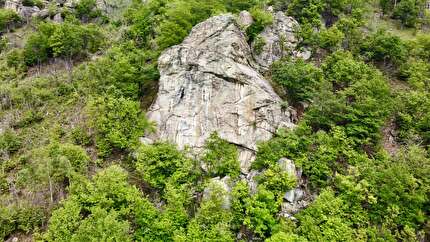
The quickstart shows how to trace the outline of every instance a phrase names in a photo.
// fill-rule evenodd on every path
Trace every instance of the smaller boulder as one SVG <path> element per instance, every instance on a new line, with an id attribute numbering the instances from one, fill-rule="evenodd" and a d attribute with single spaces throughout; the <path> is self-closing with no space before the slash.
<path id="1" fill-rule="evenodd" d="M 293 52 L 295 57 L 298 58 L 302 58 L 304 60 L 309 60 L 311 58 L 312 54 L 312 52 L 308 49 L 307 48 L 300 51 L 295 51 Z"/>
<path id="2" fill-rule="evenodd" d="M 40 9 L 36 6 L 31 7 L 25 6 L 21 6 L 18 12 L 18 14 L 24 19 L 29 20 L 33 15 L 37 15 L 40 11 Z"/>
<path id="3" fill-rule="evenodd" d="M 41 11 L 33 13 L 32 16 L 33 17 L 37 17 L 43 19 L 47 18 L 48 16 L 49 18 L 49 10 L 47 9 L 42 9 Z"/>
<path id="4" fill-rule="evenodd" d="M 61 13 L 58 13 L 54 15 L 53 20 L 54 22 L 61 23 L 63 22 L 63 18 Z"/>
<path id="5" fill-rule="evenodd" d="M 254 51 L 253 55 L 255 60 L 260 66 L 263 71 L 268 69 L 272 64 L 274 62 L 286 56 L 290 55 L 296 47 L 298 42 L 298 38 L 296 36 L 296 30 L 299 26 L 298 22 L 294 18 L 286 16 L 283 12 L 276 12 L 273 17 L 273 23 L 265 28 L 257 37 L 255 41 L 252 44 L 252 49 L 259 51 Z M 263 43 L 261 47 L 257 48 L 255 47 L 261 45 Z"/>
<path id="6" fill-rule="evenodd" d="M 253 24 L 254 21 L 252 16 L 248 11 L 244 10 L 239 13 L 239 16 L 237 22 L 243 29 L 246 29 Z"/>
<path id="7" fill-rule="evenodd" d="M 151 139 L 147 137 L 141 137 L 140 136 L 139 141 L 141 144 L 150 145 L 154 144 L 154 140 Z"/>

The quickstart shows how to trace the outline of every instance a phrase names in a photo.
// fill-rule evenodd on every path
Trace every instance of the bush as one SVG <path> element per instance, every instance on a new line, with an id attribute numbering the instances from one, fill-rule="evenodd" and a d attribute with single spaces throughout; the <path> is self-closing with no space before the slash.
<path id="1" fill-rule="evenodd" d="M 303 101 L 310 101 L 314 96 L 319 86 L 323 84 L 323 74 L 321 70 L 313 65 L 306 63 L 303 59 L 298 59 L 298 60 L 286 62 L 287 61 L 280 61 L 273 64 L 272 69 L 272 79 L 277 83 L 283 86 L 287 93 L 288 97 L 293 103 L 297 103 Z"/>
<path id="2" fill-rule="evenodd" d="M 221 139 L 216 132 L 211 134 L 209 138 L 206 140 L 205 149 L 206 150 L 202 158 L 202 159 L 207 167 L 208 173 L 211 177 L 220 176 L 227 176 L 235 177 L 240 174 L 240 164 L 238 158 L 238 151 L 235 145 L 229 143 L 225 140 Z"/>
<path id="3" fill-rule="evenodd" d="M 166 186 L 167 183 L 172 182 L 177 185 L 195 181 L 196 168 L 193 163 L 193 161 L 188 158 L 182 153 L 176 149 L 173 145 L 164 143 L 159 143 L 151 146 L 141 145 L 136 151 L 136 169 L 144 180 L 151 186 L 162 191 Z"/>
<path id="4" fill-rule="evenodd" d="M 234 242 L 234 234 L 230 231 L 231 215 L 230 211 L 224 207 L 225 200 L 227 195 L 223 187 L 216 183 L 210 183 L 208 188 L 211 192 L 209 197 L 203 200 L 195 216 L 188 225 L 186 238 L 192 241 L 227 241 Z"/>
<path id="5" fill-rule="evenodd" d="M 344 213 L 343 208 L 344 204 L 343 200 L 335 196 L 334 192 L 330 190 L 323 190 L 321 193 L 313 204 L 305 210 L 299 213 L 297 217 L 301 222 L 298 230 L 301 235 L 310 241 L 352 241 L 354 237 L 354 230 L 350 226 L 348 216 Z"/>
<path id="6" fill-rule="evenodd" d="M 91 117 L 91 126 L 95 128 L 96 136 L 96 144 L 100 156 L 103 157 L 110 155 L 113 149 L 123 150 L 132 148 L 138 144 L 138 138 L 144 135 L 145 131 L 151 131 L 153 127 L 147 120 L 144 113 L 140 109 L 139 103 L 123 97 L 104 96 L 96 99 L 91 102 L 89 106 L 89 113 Z"/>
<path id="7" fill-rule="evenodd" d="M 12 49 L 14 50 L 9 51 L 6 56 L 6 62 L 8 67 L 14 68 L 18 70 L 22 70 L 24 67 L 25 61 L 24 63 L 24 58 L 23 53 L 21 50 L 17 49 Z"/>
<path id="8" fill-rule="evenodd" d="M 424 8 L 425 1 L 421 0 L 402 0 L 395 6 L 393 16 L 396 18 L 400 19 L 403 24 L 408 27 L 414 27 L 417 25 L 420 13 Z"/>
<path id="9" fill-rule="evenodd" d="M 120 241 L 131 241 L 130 229 L 132 223 L 140 226 L 147 227 L 151 224 L 156 214 L 155 208 L 145 199 L 141 197 L 141 194 L 137 188 L 128 184 L 126 171 L 118 166 L 112 166 L 96 174 L 91 182 L 82 177 L 75 177 L 73 181 L 69 196 L 63 203 L 61 207 L 54 211 L 49 221 L 49 225 L 46 232 L 43 236 L 46 241 L 81 241 L 85 240 L 92 241 L 109 240 Z"/>
<path id="10" fill-rule="evenodd" d="M 258 184 L 262 185 L 275 194 L 279 196 L 283 196 L 285 192 L 295 187 L 296 183 L 296 178 L 294 175 L 292 176 L 287 172 L 281 169 L 281 168 L 277 163 L 276 165 L 272 165 L 267 169 L 263 171 L 261 175 L 257 177 Z"/>
<path id="11" fill-rule="evenodd" d="M 73 58 L 81 56 L 98 51 L 103 44 L 103 37 L 99 29 L 93 25 L 83 26 L 74 22 L 74 20 L 67 19 L 63 24 L 43 23 L 38 26 L 38 32 L 30 36 L 24 47 L 24 57 L 25 61 L 28 66 L 39 64 L 51 57 L 58 57 L 63 58 L 69 61 Z"/>
<path id="12" fill-rule="evenodd" d="M 151 51 L 144 51 L 128 45 L 118 47 L 114 47 L 109 50 L 104 57 L 99 58 L 95 61 L 81 66 L 79 70 L 74 72 L 74 79 L 78 81 L 81 89 L 90 95 L 102 95 L 107 92 L 112 92 L 112 88 L 119 95 L 136 100 L 143 95 L 150 96 L 156 93 L 146 91 L 151 88 L 159 77 L 156 60 L 158 53 Z"/>
<path id="13" fill-rule="evenodd" d="M 263 31 L 266 26 L 270 25 L 273 21 L 273 17 L 271 13 L 264 10 L 258 7 L 253 7 L 250 11 L 251 14 L 254 20 L 254 21 L 251 26 L 248 27 L 246 31 L 249 42 L 251 42 L 255 40 L 258 34 Z"/>
<path id="14" fill-rule="evenodd" d="M 430 145 L 430 97 L 427 92 L 419 91 L 403 91 L 399 92 L 396 98 L 396 105 L 395 122 L 398 128 L 398 134 L 397 136 L 399 140 L 405 143 L 410 143 L 414 141 L 426 145 Z"/>
<path id="15" fill-rule="evenodd" d="M 245 211 L 246 216 L 244 220 L 244 224 L 250 229 L 258 236 L 264 238 L 270 235 L 273 228 L 277 224 L 276 215 L 280 206 L 281 200 L 277 200 L 277 196 L 272 192 L 266 189 L 262 186 L 259 186 L 256 194 L 250 198 L 246 199 L 246 213 Z"/>
<path id="16" fill-rule="evenodd" d="M 101 11 L 97 9 L 96 1 L 94 0 L 83 0 L 79 1 L 75 8 L 76 11 L 75 12 L 76 17 L 84 21 L 84 22 L 88 22 L 90 19 L 95 18 L 101 16 Z"/>
<path id="17" fill-rule="evenodd" d="M 325 29 L 319 33 L 319 45 L 320 47 L 328 50 L 333 51 L 340 49 L 341 47 L 342 42 L 345 37 L 344 33 L 335 26 L 328 29 Z"/>
<path id="18" fill-rule="evenodd" d="M 382 30 L 378 30 L 377 32 L 371 35 L 362 43 L 361 48 L 361 53 L 370 60 L 377 62 L 382 62 L 385 64 L 391 63 L 396 65 L 402 63 L 406 59 L 407 53 L 407 49 L 405 43 L 398 37 L 391 34 L 386 31 Z"/>
<path id="19" fill-rule="evenodd" d="M 324 8 L 324 3 L 320 0 L 292 0 L 288 7 L 288 13 L 289 15 L 294 17 L 302 24 L 309 24 L 314 27 L 318 27 L 321 25 L 320 16 Z"/>
<path id="20" fill-rule="evenodd" d="M 156 36 L 155 40 L 160 50 L 162 50 L 173 45 L 178 44 L 186 37 L 193 26 L 209 17 L 213 14 L 222 10 L 224 10 L 224 6 L 218 1 L 207 2 L 203 1 L 190 0 L 188 1 L 178 0 L 167 3 L 166 11 L 163 17 L 165 18 L 159 24 L 156 30 Z"/>
<path id="21" fill-rule="evenodd" d="M 21 232 L 28 233 L 38 229 L 39 226 L 41 226 L 45 219 L 45 215 L 42 208 L 27 204 L 21 204 L 17 205 L 4 206 L 0 207 L 0 239 L 7 239 L 7 237 L 13 233 Z"/>
<path id="22" fill-rule="evenodd" d="M 7 130 L 1 133 L 0 134 L 0 153 L 12 154 L 20 149 L 22 143 L 21 139 L 16 133 L 11 130 Z"/>
<path id="23" fill-rule="evenodd" d="M 4 32 L 8 32 L 13 26 L 13 25 L 18 23 L 21 19 L 15 11 L 8 9 L 0 9 L 0 33 Z"/>
<path id="24" fill-rule="evenodd" d="M 429 91 L 430 91 L 430 65 L 429 63 L 422 60 L 410 59 L 408 62 L 401 66 L 400 70 L 400 74 L 402 78 L 403 78 L 414 88 L 418 90 Z"/>
<path id="25" fill-rule="evenodd" d="M 360 61 L 355 61 L 350 53 L 346 52 L 336 52 L 327 58 L 324 63 L 322 68 L 327 81 L 331 83 L 331 87 L 322 90 L 314 100 L 313 104 L 306 115 L 306 118 L 311 126 L 316 130 L 321 129 L 329 130 L 331 126 L 338 125 L 344 126 L 348 137 L 353 138 L 355 143 L 359 145 L 373 145 L 377 143 L 380 138 L 379 131 L 386 119 L 390 111 L 391 107 L 390 89 L 387 82 L 380 72 Z"/>

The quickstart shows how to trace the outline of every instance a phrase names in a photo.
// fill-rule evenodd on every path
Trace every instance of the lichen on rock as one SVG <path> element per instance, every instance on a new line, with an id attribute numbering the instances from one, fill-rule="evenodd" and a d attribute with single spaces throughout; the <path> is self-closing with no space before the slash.
<path id="1" fill-rule="evenodd" d="M 257 142 L 270 139 L 279 128 L 288 128 L 294 126 L 291 117 L 290 109 L 281 106 L 282 100 L 274 91 L 269 83 L 257 70 L 259 65 L 253 60 L 252 52 L 245 35 L 236 21 L 234 16 L 229 14 L 213 17 L 195 26 L 183 43 L 165 50 L 159 58 L 159 64 L 160 78 L 158 96 L 148 113 L 149 119 L 155 121 L 158 126 L 156 135 L 158 139 L 171 141 L 181 148 L 188 146 L 195 149 L 202 149 L 206 140 L 213 132 L 217 131 L 220 137 L 237 146 L 240 152 L 241 169 L 245 174 L 249 169 L 257 148 Z"/>

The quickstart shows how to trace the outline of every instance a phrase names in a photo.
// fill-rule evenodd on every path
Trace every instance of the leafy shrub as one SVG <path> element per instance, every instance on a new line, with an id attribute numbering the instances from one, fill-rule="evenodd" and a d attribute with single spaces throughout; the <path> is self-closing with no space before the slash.
<path id="1" fill-rule="evenodd" d="M 344 33 L 335 26 L 332 27 L 328 29 L 325 29 L 319 33 L 319 45 L 320 47 L 331 51 L 338 50 L 341 46 L 343 40 L 345 36 Z"/>
<path id="2" fill-rule="evenodd" d="M 316 129 L 322 128 L 326 130 L 335 125 L 340 125 L 344 126 L 348 137 L 352 137 L 357 144 L 364 144 L 371 145 L 378 141 L 379 137 L 379 131 L 388 115 L 391 108 L 391 101 L 389 88 L 387 82 L 380 72 L 360 61 L 354 60 L 349 52 L 337 52 L 326 59 L 322 69 L 326 80 L 333 84 L 332 86 L 320 92 L 314 103 L 306 115 L 307 119 L 312 127 Z"/>
<path id="3" fill-rule="evenodd" d="M 407 143 L 413 141 L 421 143 L 424 142 L 423 145 L 430 145 L 430 97 L 427 92 L 419 91 L 412 91 L 408 92 L 404 91 L 398 93 L 396 102 L 397 106 L 395 116 L 395 121 L 398 128 L 398 137 L 400 141 Z"/>
<path id="4" fill-rule="evenodd" d="M 378 30 L 377 32 L 369 36 L 362 44 L 361 49 L 361 53 L 370 60 L 378 62 L 382 62 L 385 64 L 391 63 L 393 64 L 397 64 L 401 63 L 405 60 L 407 55 L 407 51 L 405 43 L 398 37 L 391 34 L 386 31 L 382 30 Z"/>
<path id="5" fill-rule="evenodd" d="M 416 89 L 421 90 L 425 90 L 429 91 L 430 89 L 430 65 L 429 63 L 422 60 L 411 59 L 408 62 L 401 66 L 400 70 L 400 74 L 402 78 L 406 79 L 406 80 L 410 85 Z"/>
<path id="6" fill-rule="evenodd" d="M 146 199 L 142 198 L 139 191 L 136 187 L 132 186 L 127 183 L 127 174 L 123 169 L 118 166 L 112 166 L 96 174 L 91 182 L 82 177 L 76 177 L 71 188 L 71 193 L 67 200 L 65 200 L 61 207 L 54 211 L 49 221 L 48 229 L 44 235 L 44 239 L 48 241 L 64 241 L 101 240 L 116 240 L 131 241 L 130 231 L 131 223 L 136 223 L 140 226 L 148 227 L 156 214 L 155 208 Z"/>
<path id="7" fill-rule="evenodd" d="M 249 9 L 253 6 L 259 1 L 256 0 L 223 0 L 223 2 L 228 12 L 240 12 L 240 11 Z"/>
<path id="8" fill-rule="evenodd" d="M 240 164 L 238 158 L 238 151 L 235 145 L 229 143 L 225 140 L 221 139 L 216 132 L 211 134 L 209 138 L 206 140 L 205 149 L 206 150 L 202 158 L 202 159 L 207 167 L 209 175 L 213 177 L 216 176 L 224 176 L 228 175 L 234 177 L 238 176 L 240 172 Z"/>
<path id="9" fill-rule="evenodd" d="M 192 180 L 193 182 L 195 169 L 193 162 L 182 153 L 176 149 L 172 144 L 160 143 L 151 146 L 141 145 L 136 151 L 136 169 L 144 180 L 150 185 L 155 188 L 162 190 L 164 189 L 169 180 L 173 180 L 177 184 L 186 183 Z"/>
<path id="10" fill-rule="evenodd" d="M 310 241 L 351 241 L 354 237 L 354 231 L 351 227 L 347 216 L 343 210 L 343 200 L 335 196 L 334 192 L 330 190 L 323 190 L 321 193 L 313 204 L 305 210 L 299 213 L 297 216 L 301 223 L 298 229 L 299 233 Z"/>
<path id="11" fill-rule="evenodd" d="M 406 226 L 412 228 L 418 228 L 426 219 L 425 211 L 429 201 L 427 194 L 429 187 L 429 178 L 427 174 L 430 170 L 430 160 L 425 150 L 412 144 L 408 149 L 403 149 L 393 158 L 383 160 L 377 163 L 362 167 L 362 174 L 366 174 L 365 178 L 372 190 L 377 202 L 370 204 L 369 211 L 370 218 L 377 224 L 384 224 L 389 228 L 395 231 L 402 226 Z"/>
<path id="12" fill-rule="evenodd" d="M 194 218 L 190 222 L 187 228 L 187 233 L 186 238 L 195 241 L 212 241 L 216 240 L 223 241 L 234 241 L 234 236 L 230 230 L 231 214 L 224 206 L 225 197 L 228 196 L 224 188 L 215 183 L 209 183 L 209 189 L 211 190 L 210 195 L 207 199 L 203 200 Z"/>
<path id="13" fill-rule="evenodd" d="M 313 97 L 318 88 L 323 82 L 323 74 L 321 70 L 313 65 L 306 63 L 303 59 L 299 59 L 294 61 L 280 61 L 273 64 L 272 69 L 272 79 L 277 83 L 282 85 L 285 89 L 287 93 L 289 99 L 296 103 L 302 101 L 310 101 Z"/>
<path id="14" fill-rule="evenodd" d="M 323 11 L 324 7 L 323 1 L 319 0 L 310 0 L 312 1 L 304 0 L 292 0 L 288 7 L 288 13 L 289 15 L 294 17 L 302 24 L 310 24 L 311 26 L 318 27 L 321 25 L 320 16 L 321 12 Z"/>
<path id="15" fill-rule="evenodd" d="M 67 19 L 64 23 L 60 24 L 48 23 L 43 23 L 38 26 L 38 32 L 30 36 L 24 48 L 25 61 L 28 66 L 35 65 L 47 60 L 50 57 L 59 57 L 70 61 L 74 57 L 84 56 L 88 53 L 95 53 L 103 44 L 103 37 L 99 29 L 93 25 L 83 26 L 79 24 L 75 23 L 73 19 Z"/>
<path id="16" fill-rule="evenodd" d="M 79 1 L 75 8 L 75 11 L 76 17 L 84 21 L 85 22 L 89 21 L 91 18 L 95 18 L 101 16 L 101 11 L 97 9 L 96 1 L 94 0 L 81 0 L 83 1 Z"/>
<path id="17" fill-rule="evenodd" d="M 251 14 L 254 20 L 254 21 L 251 26 L 248 27 L 246 31 L 249 42 L 250 42 L 254 41 L 259 33 L 263 31 L 266 26 L 270 25 L 273 21 L 273 17 L 271 13 L 264 10 L 258 7 L 253 7 L 250 11 Z"/>
<path id="18" fill-rule="evenodd" d="M 45 215 L 42 208 L 31 205 L 24 203 L 25 204 L 12 205 L 8 206 L 0 207 L 0 239 L 6 239 L 10 235 L 15 232 L 21 232 L 28 233 L 38 229 L 39 226 L 41 226 L 45 219 Z"/>
<path id="19" fill-rule="evenodd" d="M 253 231 L 257 235 L 264 238 L 270 235 L 271 231 L 277 222 L 276 218 L 276 214 L 280 205 L 281 200 L 278 200 L 274 193 L 266 189 L 262 186 L 260 186 L 256 194 L 250 198 L 246 200 L 246 216 L 244 220 L 244 224 Z"/>
<path id="20" fill-rule="evenodd" d="M 47 189 L 49 193 L 52 204 L 55 193 L 65 184 L 76 174 L 82 174 L 86 172 L 90 159 L 84 150 L 79 146 L 68 144 L 62 144 L 55 143 L 38 149 L 32 150 L 31 154 L 26 158 L 32 162 L 28 166 L 20 171 L 25 185 L 37 191 Z"/>
<path id="21" fill-rule="evenodd" d="M 264 39 L 265 38 L 257 37 L 256 37 L 253 44 L 253 49 L 254 51 L 257 55 L 261 54 L 266 43 Z"/>
<path id="22" fill-rule="evenodd" d="M 81 145 L 89 145 L 91 142 L 91 138 L 90 136 L 84 128 L 80 127 L 75 127 L 71 132 L 71 137 L 74 143 L 74 144 Z"/>
<path id="23" fill-rule="evenodd" d="M 18 23 L 21 19 L 15 11 L 8 9 L 2 9 L 4 8 L 0 9 L 0 33 L 9 31 L 12 26 L 13 28 L 13 24 L 14 24 Z"/>
<path id="24" fill-rule="evenodd" d="M 415 27 L 417 23 L 424 6 L 425 2 L 426 1 L 418 0 L 402 0 L 395 6 L 393 16 L 396 18 L 400 19 L 403 24 L 408 27 Z"/>
<path id="25" fill-rule="evenodd" d="M 95 128 L 96 134 L 96 143 L 100 156 L 106 156 L 110 154 L 114 148 L 122 150 L 130 148 L 138 144 L 138 138 L 144 135 L 145 131 L 152 131 L 152 124 L 148 122 L 144 114 L 140 109 L 139 103 L 123 97 L 118 98 L 109 96 L 105 96 L 96 99 L 91 102 L 89 106 L 89 113 L 92 118 L 91 122 L 91 126 Z"/>
<path id="26" fill-rule="evenodd" d="M 27 6 L 31 7 L 36 6 L 40 8 L 43 8 L 43 2 L 39 0 L 23 0 L 22 2 L 23 6 Z"/>
<path id="27" fill-rule="evenodd" d="M 24 59 L 23 52 L 18 49 L 12 49 L 14 50 L 9 51 L 6 56 L 6 62 L 8 67 L 14 68 L 17 70 L 22 70 L 25 63 L 24 64 Z"/>
<path id="28" fill-rule="evenodd" d="M 153 93 L 144 92 L 153 86 L 155 81 L 159 79 L 159 74 L 155 60 L 158 54 L 152 51 L 144 51 L 128 45 L 118 47 L 114 47 L 107 52 L 105 56 L 100 58 L 93 62 L 80 66 L 80 69 L 74 73 L 74 78 L 80 83 L 80 89 L 90 95 L 96 94 L 100 95 L 108 92 L 112 92 L 112 88 L 119 95 L 136 100 L 143 95 L 151 96 Z"/>
<path id="29" fill-rule="evenodd" d="M 296 184 L 296 180 L 295 176 L 292 176 L 287 172 L 281 169 L 281 167 L 277 164 L 271 166 L 267 169 L 263 171 L 261 175 L 257 178 L 258 184 L 262 185 L 269 190 L 277 195 L 281 194 L 282 197 L 283 193 L 293 188 Z"/>
<path id="30" fill-rule="evenodd" d="M 22 142 L 20 137 L 14 132 L 11 130 L 7 130 L 1 133 L 0 134 L 0 152 L 10 154 L 15 152 L 18 151 L 21 146 Z"/>
<path id="31" fill-rule="evenodd" d="M 20 118 L 13 126 L 15 128 L 23 128 L 28 127 L 33 124 L 36 123 L 37 123 L 43 120 L 43 115 L 39 112 L 31 110 L 28 110 L 24 112 Z"/>

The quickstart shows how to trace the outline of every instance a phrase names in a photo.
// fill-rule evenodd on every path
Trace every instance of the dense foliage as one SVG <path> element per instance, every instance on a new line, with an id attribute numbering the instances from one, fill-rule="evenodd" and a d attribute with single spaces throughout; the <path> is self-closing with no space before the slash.
<path id="1" fill-rule="evenodd" d="M 27 7 L 46 8 L 48 17 L 24 17 L 9 8 L 0 10 L 0 240 L 73 241 L 416 241 L 429 241 L 430 171 L 430 15 L 425 0 L 290 0 L 191 0 L 105 1 L 83 0 L 71 4 L 52 1 L 25 0 L 21 3 Z M 185 147 L 181 150 L 172 143 L 149 140 L 156 128 L 145 116 L 145 112 L 154 99 L 158 84 L 157 58 L 165 49 L 182 41 L 195 25 L 214 15 L 229 12 L 237 16 L 243 10 L 249 11 L 254 21 L 244 32 L 255 54 L 260 52 L 266 43 L 257 35 L 274 22 L 273 11 L 283 11 L 300 22 L 298 47 L 290 52 L 310 51 L 311 59 L 287 57 L 277 61 L 261 74 L 272 81 L 274 88 L 284 100 L 281 105 L 285 112 L 291 107 L 297 110 L 297 127 L 288 130 L 280 129 L 271 140 L 260 143 L 250 173 L 244 175 L 240 160 L 240 147 L 225 140 L 221 132 L 212 134 L 198 153 Z M 306 191 L 307 199 L 298 213 L 285 215 L 285 206 L 291 206 L 285 196 L 299 186 Z M 287 160 L 293 161 L 303 179 L 299 180 L 286 167 Z"/>

